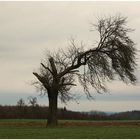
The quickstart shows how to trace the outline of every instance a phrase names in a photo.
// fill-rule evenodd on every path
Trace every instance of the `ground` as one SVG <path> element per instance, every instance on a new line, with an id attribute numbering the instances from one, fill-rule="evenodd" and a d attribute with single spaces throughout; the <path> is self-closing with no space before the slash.
<path id="1" fill-rule="evenodd" d="M 59 138 L 60 139 L 71 139 L 75 138 L 83 139 L 90 138 L 94 139 L 99 138 L 107 138 L 107 139 L 111 138 L 111 139 L 115 138 L 117 139 L 122 138 L 132 139 L 136 138 L 140 138 L 140 121 L 90 121 L 74 121 L 67 120 L 63 121 L 59 121 L 59 126 L 54 128 L 48 127 L 46 127 L 46 121 L 44 120 L 0 120 L 0 138 L 2 139 L 7 138 L 21 139 L 19 138 L 29 139 L 33 138 L 34 139 L 48 138 L 51 139 L 51 138 L 55 139 Z"/>

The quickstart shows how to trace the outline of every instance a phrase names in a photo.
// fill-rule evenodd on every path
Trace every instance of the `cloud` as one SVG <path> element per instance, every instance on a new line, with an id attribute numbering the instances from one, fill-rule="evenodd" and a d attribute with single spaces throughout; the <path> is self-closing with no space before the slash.
<path id="1" fill-rule="evenodd" d="M 138 101 L 108 101 L 110 102 L 106 101 L 90 101 L 86 100 L 88 101 L 81 101 L 77 104 L 76 102 L 72 102 L 67 104 L 67 109 L 70 109 L 76 111 L 89 111 L 93 110 L 104 111 L 115 111 L 113 112 L 117 111 L 115 112 L 119 111 L 134 110 L 139 110 L 140 102 Z M 66 105 L 61 105 L 62 107 Z"/>
<path id="2" fill-rule="evenodd" d="M 16 97 L 15 92 L 21 96 L 26 94 L 35 92 L 33 87 L 29 86 L 27 82 L 35 78 L 31 73 L 38 68 L 40 63 L 41 59 L 45 58 L 45 50 L 47 49 L 51 51 L 58 50 L 58 48 L 67 48 L 69 37 L 74 36 L 80 43 L 81 39 L 87 45 L 84 47 L 92 47 L 96 40 L 98 40 L 98 36 L 97 32 L 90 32 L 90 22 L 96 23 L 97 17 L 101 17 L 110 15 L 114 15 L 119 13 L 123 15 L 128 17 L 128 25 L 136 30 L 130 35 L 137 44 L 136 46 L 139 50 L 139 34 L 140 30 L 139 26 L 140 20 L 140 2 L 85 2 L 87 1 L 79 2 L 16 2 L 1 1 L 0 4 L 0 67 L 1 65 L 0 74 L 0 96 L 5 97 L 0 102 L 5 103 L 10 102 L 10 97 L 15 103 L 14 97 Z M 125 85 L 117 81 L 118 82 L 107 83 L 108 87 L 110 90 L 110 94 L 100 95 L 95 95 L 97 104 L 97 99 L 102 105 L 108 101 L 113 101 L 117 103 L 120 100 L 123 105 L 122 101 L 131 100 L 136 101 L 136 106 L 139 98 L 138 91 L 140 90 L 139 83 L 135 86 Z M 87 109 L 91 104 L 86 103 L 85 97 L 81 99 L 83 106 L 77 106 L 81 109 Z M 139 82 L 140 71 L 139 66 L 136 73 Z M 140 63 L 140 56 L 138 53 L 138 60 L 137 58 L 138 66 Z M 76 91 L 82 92 L 82 90 L 79 86 Z M 5 94 L 1 94 L 4 92 Z M 40 101 L 43 103 L 44 101 Z"/>

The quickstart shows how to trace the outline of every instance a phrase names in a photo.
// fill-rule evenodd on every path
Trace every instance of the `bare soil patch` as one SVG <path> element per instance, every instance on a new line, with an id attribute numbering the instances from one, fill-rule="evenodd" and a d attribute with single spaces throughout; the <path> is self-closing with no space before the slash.
<path id="1" fill-rule="evenodd" d="M 139 125 L 140 127 L 140 121 L 125 121 L 127 122 L 123 121 L 95 121 L 81 122 L 71 122 L 67 121 L 63 123 L 63 125 L 70 126 L 117 126 L 132 125 Z"/>
<path id="2" fill-rule="evenodd" d="M 68 121 L 60 122 L 60 125 L 63 126 L 120 126 L 135 125 L 140 126 L 140 120 L 136 120 L 134 121 Z M 33 121 L 16 121 L 18 122 L 14 121 L 10 121 L 12 122 L 7 121 L 7 123 L 5 120 L 4 122 L 0 122 L 0 126 L 46 126 L 47 124 L 47 122 L 43 121 L 45 122 Z"/>

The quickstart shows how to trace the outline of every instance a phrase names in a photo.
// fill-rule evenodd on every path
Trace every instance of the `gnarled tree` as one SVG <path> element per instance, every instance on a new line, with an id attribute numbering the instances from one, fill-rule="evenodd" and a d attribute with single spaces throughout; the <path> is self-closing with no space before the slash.
<path id="1" fill-rule="evenodd" d="M 61 50 L 57 53 L 53 54 L 49 54 L 47 57 L 47 61 L 41 63 L 41 65 L 39 73 L 33 72 L 33 73 L 38 79 L 40 85 L 40 89 L 44 91 L 48 95 L 49 103 L 49 108 L 48 125 L 57 125 L 57 106 L 58 96 L 64 102 L 68 101 L 68 100 L 72 99 L 72 95 L 69 92 L 72 86 L 76 86 L 76 77 L 78 77 L 80 83 L 84 88 L 84 90 L 88 98 L 92 97 L 89 91 L 89 86 L 91 86 L 97 90 L 97 92 L 106 92 L 105 82 L 109 80 L 114 80 L 115 76 L 118 76 L 118 78 L 126 83 L 132 83 L 132 84 L 136 82 L 136 78 L 134 74 L 135 66 L 136 68 L 135 57 L 136 51 L 134 42 L 129 38 L 128 33 L 132 31 L 131 29 L 126 27 L 126 18 L 120 16 L 111 17 L 107 18 L 99 19 L 97 25 L 91 24 L 99 33 L 99 40 L 97 46 L 91 48 L 85 51 L 83 46 L 77 47 L 72 39 L 71 44 L 67 51 Z"/>

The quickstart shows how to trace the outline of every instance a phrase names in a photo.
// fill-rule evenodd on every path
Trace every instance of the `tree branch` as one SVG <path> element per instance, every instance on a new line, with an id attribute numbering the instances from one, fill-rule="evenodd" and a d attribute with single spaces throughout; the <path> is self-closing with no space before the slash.
<path id="1" fill-rule="evenodd" d="M 52 74 L 53 74 L 51 70 L 42 63 L 41 64 L 42 66 Z"/>
<path id="2" fill-rule="evenodd" d="M 53 75 L 57 75 L 57 71 L 54 61 L 53 57 L 52 57 L 48 59 L 50 60 L 49 61 L 51 65 Z"/>
<path id="3" fill-rule="evenodd" d="M 60 86 L 65 86 L 69 85 L 74 86 L 78 86 L 76 84 L 70 83 L 64 83 L 59 85 Z"/>
<path id="4" fill-rule="evenodd" d="M 36 73 L 34 71 L 33 73 L 42 84 L 47 88 L 49 87 L 49 83 L 47 81 L 44 77 L 42 77 Z"/>

